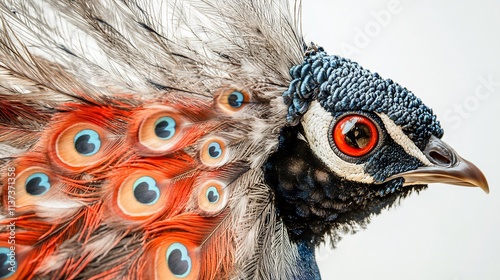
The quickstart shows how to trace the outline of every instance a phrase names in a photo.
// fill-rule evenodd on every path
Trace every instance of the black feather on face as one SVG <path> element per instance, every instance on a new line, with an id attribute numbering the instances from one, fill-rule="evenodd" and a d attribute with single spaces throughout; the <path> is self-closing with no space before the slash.
<path id="1" fill-rule="evenodd" d="M 414 185 L 410 187 L 403 187 L 403 179 L 399 178 L 380 184 L 370 184 L 347 180 L 334 173 L 319 159 L 314 155 L 307 142 L 301 139 L 301 126 L 284 128 L 280 137 L 279 150 L 270 157 L 265 167 L 267 183 L 275 189 L 275 201 L 280 215 L 289 230 L 289 234 L 294 241 L 307 240 L 317 245 L 324 240 L 325 234 L 348 230 L 352 226 L 365 225 L 371 215 L 378 214 L 385 208 L 397 202 L 399 198 L 405 197 L 413 191 L 424 189 L 426 185 Z M 373 156 L 378 159 L 369 166 L 367 171 L 379 172 L 379 168 L 374 168 L 376 164 L 381 164 L 381 169 L 392 174 L 392 170 L 398 170 L 400 166 L 414 166 L 419 164 L 414 159 L 404 154 L 403 150 L 388 139 L 388 143 Z M 399 165 L 392 169 L 393 161 L 392 156 L 399 157 Z"/>
<path id="2" fill-rule="evenodd" d="M 367 223 L 371 215 L 377 214 L 412 192 L 426 188 L 428 183 L 438 182 L 480 187 L 488 191 L 487 182 L 479 169 L 459 156 L 441 140 L 443 132 L 435 115 L 411 92 L 390 80 L 385 80 L 352 62 L 337 56 L 329 56 L 320 48 L 313 48 L 306 56 L 303 64 L 292 67 L 290 73 L 293 79 L 288 90 L 283 95 L 285 103 L 289 105 L 288 120 L 291 126 L 282 129 L 279 148 L 269 159 L 265 166 L 265 180 L 274 190 L 278 213 L 288 228 L 290 237 L 297 242 L 311 242 L 316 245 L 323 241 L 325 234 L 332 234 L 333 240 L 337 239 L 336 231 L 350 231 Z"/>

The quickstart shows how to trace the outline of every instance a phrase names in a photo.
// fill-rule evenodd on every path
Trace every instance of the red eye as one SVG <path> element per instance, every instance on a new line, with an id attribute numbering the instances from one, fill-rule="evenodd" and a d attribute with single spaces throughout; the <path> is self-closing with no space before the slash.
<path id="1" fill-rule="evenodd" d="M 347 115 L 342 118 L 334 125 L 332 133 L 334 142 L 340 152 L 352 157 L 361 157 L 367 155 L 377 145 L 379 136 L 377 127 L 373 121 L 366 117 L 361 115 Z"/>

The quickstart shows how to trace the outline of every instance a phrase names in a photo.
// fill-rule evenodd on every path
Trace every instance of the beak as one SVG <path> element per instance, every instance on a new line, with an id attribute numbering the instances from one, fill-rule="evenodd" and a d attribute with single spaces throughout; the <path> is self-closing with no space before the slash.
<path id="1" fill-rule="evenodd" d="M 434 164 L 433 166 L 427 166 L 404 172 L 389 177 L 386 181 L 397 178 L 403 178 L 405 181 L 405 185 L 427 184 L 434 183 L 442 183 L 463 186 L 478 187 L 489 194 L 489 189 L 487 181 L 482 172 L 472 163 L 462 158 L 449 146 L 444 142 L 435 136 L 431 136 L 429 142 L 423 152 L 430 162 Z"/>

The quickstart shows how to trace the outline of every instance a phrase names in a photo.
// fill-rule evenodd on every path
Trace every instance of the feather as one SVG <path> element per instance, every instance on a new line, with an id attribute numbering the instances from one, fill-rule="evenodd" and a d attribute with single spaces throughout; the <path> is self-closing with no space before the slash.
<path id="1" fill-rule="evenodd" d="M 0 141 L 2 145 L 2 171 L 13 166 L 16 171 L 18 196 L 24 185 L 38 183 L 40 197 L 25 193 L 26 199 L 17 198 L 18 210 L 2 222 L 5 226 L 15 219 L 18 239 L 26 249 L 20 257 L 17 277 L 83 278 L 88 279 L 124 277 L 134 279 L 157 277 L 170 272 L 158 263 L 166 252 L 186 253 L 191 257 L 190 278 L 212 279 L 291 278 L 295 272 L 284 269 L 298 260 L 282 223 L 276 218 L 272 192 L 265 184 L 261 167 L 269 154 L 276 148 L 279 128 L 285 125 L 287 108 L 279 98 L 289 84 L 289 68 L 302 60 L 302 41 L 299 29 L 299 2 L 292 8 L 287 1 L 249 1 L 242 3 L 231 1 L 1 1 L 0 70 Z M 160 194 L 155 198 L 162 202 L 150 206 L 133 200 L 135 191 L 145 184 L 150 187 L 141 199 L 150 199 L 153 185 Z M 175 134 L 171 139 L 157 139 L 155 130 L 159 116 L 165 121 L 164 131 Z M 221 206 L 203 201 L 210 188 L 218 192 Z M 2 179 L 2 204 L 8 206 L 8 181 Z M 82 156 L 76 147 L 81 144 L 85 153 L 92 144 L 100 147 L 96 153 Z M 220 159 L 210 157 L 213 147 L 224 153 Z M 243 95 L 240 105 L 234 106 L 234 93 Z M 157 263 L 158 270 L 151 271 L 145 263 Z M 39 188 L 44 182 L 51 187 L 44 194 Z"/>
<path id="2" fill-rule="evenodd" d="M 335 242 L 338 231 L 352 231 L 365 226 L 371 216 L 425 186 L 405 184 L 405 178 L 420 178 L 422 170 L 439 168 L 438 174 L 449 172 L 462 184 L 474 184 L 488 190 L 486 179 L 473 164 L 464 163 L 471 176 L 469 182 L 455 175 L 452 164 L 460 157 L 439 138 L 444 133 L 431 109 L 405 88 L 339 56 L 330 56 L 318 45 L 305 46 L 300 29 L 300 3 L 283 0 L 216 1 L 212 0 L 73 0 L 0 0 L 0 247 L 0 277 L 46 279 L 299 279 L 320 277 L 313 251 L 330 234 Z M 14 231 L 16 248 L 12 249 L 4 240 L 10 240 Z M 5 261 L 13 251 L 17 256 L 10 262 Z"/>

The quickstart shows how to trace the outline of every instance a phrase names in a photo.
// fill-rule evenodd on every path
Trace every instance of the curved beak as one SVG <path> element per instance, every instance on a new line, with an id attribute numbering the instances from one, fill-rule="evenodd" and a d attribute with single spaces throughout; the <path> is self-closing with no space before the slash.
<path id="1" fill-rule="evenodd" d="M 404 172 L 389 177 L 386 181 L 397 178 L 403 178 L 405 181 L 405 185 L 427 184 L 434 183 L 442 183 L 463 186 L 478 187 L 489 194 L 489 189 L 487 181 L 480 169 L 470 162 L 461 157 L 449 146 L 444 142 L 435 136 L 431 136 L 429 142 L 424 150 L 425 155 L 434 166 L 427 166 Z"/>

